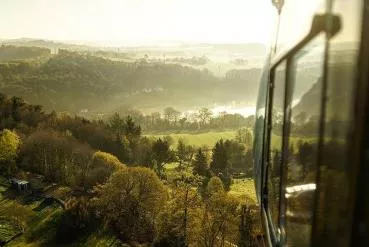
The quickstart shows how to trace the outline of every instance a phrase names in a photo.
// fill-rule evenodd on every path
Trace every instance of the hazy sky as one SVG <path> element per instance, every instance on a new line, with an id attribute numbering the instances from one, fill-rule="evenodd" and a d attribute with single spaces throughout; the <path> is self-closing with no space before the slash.
<path id="1" fill-rule="evenodd" d="M 162 41 L 213 42 L 229 42 L 233 43 L 250 42 L 258 42 L 269 43 L 274 13 L 270 0 L 0 0 L 0 38 L 12 38 L 27 37 L 60 40 L 84 40 L 110 42 L 110 44 L 139 43 L 156 43 Z"/>

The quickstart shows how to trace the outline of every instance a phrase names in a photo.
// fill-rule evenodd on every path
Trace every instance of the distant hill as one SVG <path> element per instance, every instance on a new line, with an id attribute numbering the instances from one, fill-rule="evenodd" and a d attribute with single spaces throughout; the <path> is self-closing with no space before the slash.
<path id="1" fill-rule="evenodd" d="M 231 71 L 223 78 L 215 77 L 208 69 L 200 70 L 177 64 L 149 63 L 144 60 L 134 63 L 115 61 L 68 51 L 60 50 L 60 52 L 41 64 L 18 62 L 20 63 L 0 64 L 0 90 L 6 94 L 21 96 L 28 101 L 37 104 L 42 104 L 47 110 L 67 111 L 76 113 L 84 109 L 91 111 L 110 112 L 122 106 L 131 106 L 142 109 L 155 108 L 163 108 L 167 106 L 172 106 L 180 109 L 226 103 L 241 101 L 248 102 L 252 105 L 256 99 L 260 69 L 238 70 Z"/>
<path id="2" fill-rule="evenodd" d="M 35 59 L 43 57 L 46 57 L 50 55 L 50 49 L 39 47 L 25 47 L 19 46 L 5 45 L 1 45 L 0 48 L 0 61 L 7 61 L 20 60 L 31 59 Z"/>
<path id="3" fill-rule="evenodd" d="M 336 118 L 341 119 L 345 119 L 347 113 L 346 108 L 347 104 L 345 100 L 351 97 L 348 96 L 353 92 L 350 89 L 351 85 L 352 65 L 345 63 L 337 63 L 329 65 L 330 72 L 328 76 L 328 88 L 327 97 L 329 101 L 329 105 L 334 105 L 335 109 L 341 109 L 341 111 L 336 111 L 332 113 L 329 106 L 328 107 L 327 115 L 328 119 L 334 116 Z M 311 116 L 317 114 L 317 109 L 320 109 L 321 103 L 322 78 L 319 78 L 304 95 L 303 94 L 300 101 L 293 109 L 294 116 L 295 115 L 301 112 L 304 112 Z"/>
<path id="4" fill-rule="evenodd" d="M 71 43 L 67 43 L 49 40 L 37 39 L 23 38 L 19 38 L 21 39 L 14 39 L 0 40 L 0 44 L 5 45 L 19 46 L 28 47 L 38 47 L 47 48 L 51 50 L 53 52 L 57 49 L 61 49 L 80 50 L 88 50 L 97 49 L 99 48 L 87 45 L 80 45 Z"/>

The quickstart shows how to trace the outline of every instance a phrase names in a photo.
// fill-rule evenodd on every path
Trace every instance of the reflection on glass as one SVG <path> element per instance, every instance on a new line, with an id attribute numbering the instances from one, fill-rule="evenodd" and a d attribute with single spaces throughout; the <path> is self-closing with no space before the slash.
<path id="1" fill-rule="evenodd" d="M 276 56 L 290 49 L 297 43 L 301 40 L 301 37 L 305 36 L 310 30 L 312 21 L 314 14 L 325 13 L 325 2 L 327 1 L 321 0 L 290 0 L 285 2 L 282 12 L 280 21 L 280 25 L 278 37 L 277 49 Z"/>
<path id="2" fill-rule="evenodd" d="M 285 190 L 286 206 L 286 234 L 288 246 L 310 246 L 312 217 L 314 208 L 314 195 L 316 187 L 316 170 L 317 152 L 319 136 L 319 125 L 321 110 L 322 77 L 323 73 L 324 53 L 325 36 L 321 35 L 316 38 L 305 48 L 294 57 L 294 81 L 292 86 L 291 105 L 291 122 L 288 140 L 289 145 L 287 159 L 287 182 Z"/>
<path id="3" fill-rule="evenodd" d="M 326 115 L 324 129 L 324 143 L 321 151 L 322 157 L 320 175 L 320 196 L 318 202 L 318 214 L 319 219 L 316 232 L 323 241 L 325 246 L 350 246 L 351 219 L 352 215 L 351 213 L 349 193 L 350 183 L 350 172 L 353 168 L 351 158 L 349 154 L 350 144 L 350 132 L 354 125 L 352 119 L 355 100 L 353 92 L 356 88 L 357 68 L 357 60 L 359 53 L 362 24 L 362 13 L 364 1 L 354 1 L 336 0 L 333 4 L 333 13 L 341 17 L 342 25 L 342 30 L 330 40 L 329 52 L 329 62 L 327 70 L 327 90 Z"/>
<path id="4" fill-rule="evenodd" d="M 272 128 L 270 140 L 269 164 L 268 171 L 268 199 L 269 211 L 275 230 L 278 228 L 278 223 L 280 195 L 280 179 L 282 144 L 284 109 L 285 87 L 285 77 L 286 63 L 283 63 L 276 68 L 275 76 L 273 97 L 272 114 Z"/>

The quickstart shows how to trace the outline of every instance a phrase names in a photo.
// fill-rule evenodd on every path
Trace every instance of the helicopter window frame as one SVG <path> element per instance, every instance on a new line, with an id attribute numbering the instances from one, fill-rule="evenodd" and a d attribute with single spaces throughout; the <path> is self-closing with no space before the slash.
<path id="1" fill-rule="evenodd" d="M 326 103 L 324 99 L 326 92 L 326 77 L 327 55 L 327 49 L 329 40 L 341 30 L 341 21 L 340 16 L 328 14 L 323 15 L 315 15 L 313 19 L 312 25 L 309 33 L 298 43 L 274 62 L 269 69 L 269 79 L 267 96 L 266 109 L 267 114 L 266 121 L 267 130 L 265 135 L 266 145 L 265 147 L 266 151 L 264 156 L 267 168 L 264 177 L 265 181 L 263 182 L 264 192 L 263 198 L 268 198 L 268 176 L 270 164 L 271 140 L 272 121 L 273 101 L 275 82 L 276 69 L 284 62 L 286 62 L 285 76 L 284 105 L 283 111 L 284 113 L 282 139 L 282 148 L 280 172 L 281 177 L 280 186 L 280 190 L 279 211 L 277 231 L 272 227 L 273 223 L 270 216 L 268 205 L 268 199 L 266 199 L 266 207 L 264 207 L 266 211 L 268 227 L 272 237 L 272 243 L 275 245 L 286 241 L 285 225 L 285 221 L 286 202 L 283 194 L 285 189 L 286 181 L 286 170 L 285 157 L 287 152 L 290 127 L 290 118 L 291 111 L 288 103 L 292 96 L 291 82 L 294 80 L 295 56 L 315 38 L 322 33 L 326 34 L 324 51 L 323 76 L 323 82 L 321 110 L 319 129 L 318 147 L 322 147 L 323 127 L 325 116 L 325 107 Z M 315 203 L 319 192 L 320 164 L 320 152 L 318 151 L 316 163 L 317 174 L 316 185 L 316 192 L 314 198 Z M 313 214 L 314 216 L 312 224 L 314 229 L 315 221 L 315 213 L 316 207 L 313 207 Z"/>
<path id="2" fill-rule="evenodd" d="M 287 86 L 286 81 L 288 81 L 288 68 L 290 67 L 287 60 L 286 62 L 285 60 L 275 66 L 272 74 L 270 74 L 270 79 L 268 97 L 268 103 L 267 112 L 269 117 L 267 119 L 268 122 L 267 127 L 267 136 L 266 134 L 267 142 L 266 152 L 267 166 L 267 170 L 265 187 L 267 192 L 266 198 L 270 198 L 269 197 L 269 189 L 270 185 L 269 180 L 269 176 L 272 163 L 271 155 L 272 151 L 271 149 L 273 122 L 272 113 L 274 108 L 276 88 L 276 82 L 278 81 L 279 86 L 283 86 L 283 92 L 282 96 L 283 104 L 282 110 L 283 114 L 282 125 L 282 130 L 281 137 L 282 141 L 280 147 L 281 155 L 279 165 L 279 173 L 282 177 L 282 169 L 284 166 L 284 146 L 283 146 L 285 134 L 285 116 Z M 269 225 L 273 226 L 270 230 L 273 236 L 273 243 L 279 242 L 280 234 L 280 216 L 282 212 L 280 207 L 282 198 L 281 197 L 281 185 L 283 181 L 281 178 L 277 186 L 279 186 L 278 191 L 279 197 L 278 201 L 278 205 L 277 226 L 274 221 L 270 210 L 270 206 L 267 199 L 266 212 L 267 217 Z M 284 67 L 282 74 L 283 78 L 282 80 L 276 80 L 275 72 L 280 66 Z"/>

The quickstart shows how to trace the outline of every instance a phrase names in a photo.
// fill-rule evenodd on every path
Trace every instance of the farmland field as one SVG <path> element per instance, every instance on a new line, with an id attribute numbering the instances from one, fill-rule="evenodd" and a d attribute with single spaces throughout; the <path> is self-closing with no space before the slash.
<path id="1" fill-rule="evenodd" d="M 186 144 L 197 146 L 195 147 L 207 146 L 211 149 L 219 139 L 231 139 L 235 138 L 236 131 L 223 131 L 219 132 L 211 131 L 210 132 L 200 133 L 183 133 L 175 134 L 177 133 L 167 134 L 148 134 L 144 136 L 155 138 L 161 138 L 169 136 L 173 139 L 173 146 L 177 145 L 178 140 L 182 138 L 188 143 Z M 294 147 L 297 148 L 297 144 L 300 139 L 306 142 L 312 142 L 317 139 L 314 137 L 304 137 L 292 136 L 290 139 L 290 144 L 293 144 Z M 274 147 L 281 145 L 281 140 L 282 140 L 281 136 L 273 135 L 271 146 Z"/>
<path id="2" fill-rule="evenodd" d="M 173 145 L 175 146 L 179 139 L 183 139 L 189 144 L 198 147 L 204 146 L 213 147 L 218 140 L 222 138 L 225 139 L 233 139 L 235 136 L 236 131 L 224 131 L 222 132 L 216 132 L 196 133 L 192 134 L 192 133 L 171 134 L 165 135 L 166 134 L 162 134 L 146 135 L 149 137 L 157 138 L 161 138 L 167 136 L 168 136 L 172 137 L 174 141 Z"/>
<path id="3" fill-rule="evenodd" d="M 249 202 L 256 203 L 257 199 L 256 200 L 256 195 L 254 183 L 254 180 L 249 178 L 244 178 L 246 179 L 233 179 L 229 193 L 230 194 L 240 198 L 243 200 L 248 200 Z"/>
<path id="4" fill-rule="evenodd" d="M 244 178 L 242 179 L 233 179 L 232 182 L 229 193 L 230 194 L 239 198 L 243 201 L 251 203 L 256 203 L 257 199 L 256 198 L 256 194 L 254 184 L 254 180 L 250 178 Z M 168 177 L 169 181 L 182 174 L 184 174 L 177 171 L 178 164 L 176 163 L 170 163 L 165 166 L 166 173 Z M 192 168 L 188 167 L 186 171 L 186 172 L 191 173 L 192 173 Z"/>

